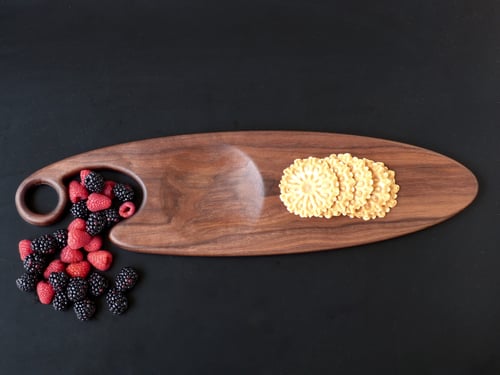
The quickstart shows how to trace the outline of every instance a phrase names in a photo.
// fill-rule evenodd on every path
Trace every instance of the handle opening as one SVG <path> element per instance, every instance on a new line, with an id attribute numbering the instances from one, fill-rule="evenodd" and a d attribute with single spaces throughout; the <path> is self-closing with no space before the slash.
<path id="1" fill-rule="evenodd" d="M 64 212 L 68 199 L 65 188 L 61 182 L 49 179 L 29 179 L 22 182 L 17 191 L 16 196 L 16 206 L 21 217 L 26 221 L 32 224 L 42 226 L 50 225 L 57 221 L 62 215 Z M 54 190 L 57 196 L 57 202 L 55 208 L 51 211 L 47 213 L 33 211 L 32 197 L 33 193 L 40 186 L 48 186 Z"/>

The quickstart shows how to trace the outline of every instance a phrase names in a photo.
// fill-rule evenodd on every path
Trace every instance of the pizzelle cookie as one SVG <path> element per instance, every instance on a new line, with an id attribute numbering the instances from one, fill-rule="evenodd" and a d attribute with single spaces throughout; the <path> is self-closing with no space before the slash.
<path id="1" fill-rule="evenodd" d="M 355 180 L 352 172 L 348 165 L 344 163 L 338 158 L 336 154 L 333 154 L 326 158 L 325 158 L 330 167 L 335 173 L 338 179 L 340 192 L 336 200 L 333 205 L 324 211 L 322 217 L 329 218 L 336 216 L 346 215 L 351 201 L 354 199 L 355 187 Z"/>
<path id="2" fill-rule="evenodd" d="M 350 168 L 355 180 L 354 196 L 347 208 L 346 215 L 352 217 L 353 217 L 355 211 L 365 205 L 373 190 L 373 178 L 372 173 L 366 164 L 364 159 L 359 158 L 348 153 L 338 154 L 337 157 L 340 160 Z"/>
<path id="3" fill-rule="evenodd" d="M 388 212 L 397 205 L 397 201 L 398 193 L 400 189 L 400 187 L 396 182 L 395 177 L 395 173 L 393 170 L 389 170 L 388 172 L 391 179 L 391 186 L 390 197 L 389 201 L 385 203 L 386 212 Z"/>
<path id="4" fill-rule="evenodd" d="M 312 157 L 305 159 L 298 159 L 291 165 L 283 171 L 283 175 L 279 185 L 281 191 L 280 198 L 286 207 L 288 211 L 302 217 L 319 217 L 326 208 L 332 206 L 339 192 L 339 183 L 336 175 L 327 162 L 323 159 Z"/>
<path id="5" fill-rule="evenodd" d="M 364 158 L 365 163 L 372 172 L 373 180 L 373 190 L 367 202 L 360 208 L 354 212 L 353 217 L 361 218 L 365 220 L 374 219 L 378 217 L 384 217 L 388 211 L 386 209 L 386 205 L 391 199 L 391 187 L 395 180 L 390 176 L 388 168 L 381 162 L 375 162 L 372 160 Z"/>

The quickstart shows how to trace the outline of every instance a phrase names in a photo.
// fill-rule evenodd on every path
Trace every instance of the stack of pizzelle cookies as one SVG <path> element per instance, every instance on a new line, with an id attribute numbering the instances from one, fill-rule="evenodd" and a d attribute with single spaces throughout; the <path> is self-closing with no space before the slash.
<path id="1" fill-rule="evenodd" d="M 305 218 L 316 217 L 330 218 L 340 216 L 345 216 L 367 220 L 384 217 L 397 203 L 397 194 L 400 186 L 396 184 L 394 171 L 389 169 L 383 162 L 378 162 L 365 158 L 359 158 L 348 153 L 333 154 L 325 158 L 310 157 L 303 159 L 297 159 L 284 171 L 279 185 L 281 193 L 279 197 L 289 212 Z"/>

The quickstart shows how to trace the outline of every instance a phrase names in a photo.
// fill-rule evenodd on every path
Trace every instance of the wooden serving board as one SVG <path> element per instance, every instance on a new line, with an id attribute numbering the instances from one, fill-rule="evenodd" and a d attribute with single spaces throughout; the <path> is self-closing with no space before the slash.
<path id="1" fill-rule="evenodd" d="M 198 134 L 175 136 L 139 141 L 98 149 L 62 160 L 37 171 L 21 183 L 16 194 L 16 205 L 21 216 L 28 222 L 39 225 L 47 225 L 56 221 L 67 210 L 66 179 L 84 169 L 110 169 L 122 172 L 136 179 L 143 190 L 143 200 L 135 215 L 115 226 L 110 233 L 110 239 L 120 247 L 137 252 L 199 256 L 242 256 L 293 253 L 342 248 L 384 240 L 420 230 L 443 221 L 458 213 L 473 201 L 477 193 L 478 185 L 476 178 L 469 170 L 454 160 L 429 150 L 401 143 L 368 137 L 329 133 L 282 131 L 249 131 Z M 283 170 L 296 159 L 310 156 L 325 157 L 333 153 L 347 153 L 383 162 L 396 172 L 396 179 L 400 187 L 397 206 L 384 218 L 367 221 L 345 217 L 304 219 L 289 213 L 279 199 L 279 183 Z M 51 185 L 58 194 L 58 203 L 53 212 L 43 215 L 31 212 L 25 203 L 26 193 L 31 187 L 41 184 Z"/>

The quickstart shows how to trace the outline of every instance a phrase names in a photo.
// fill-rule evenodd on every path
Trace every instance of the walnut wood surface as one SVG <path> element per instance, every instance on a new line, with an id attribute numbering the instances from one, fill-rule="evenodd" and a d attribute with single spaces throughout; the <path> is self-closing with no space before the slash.
<path id="1" fill-rule="evenodd" d="M 458 162 L 432 151 L 401 143 L 366 137 L 331 133 L 275 131 L 210 133 L 167 137 L 134 142 L 99 149 L 68 158 L 39 170 L 21 183 L 16 194 L 16 205 L 21 216 L 28 222 L 39 225 L 47 225 L 56 221 L 67 208 L 64 180 L 84 168 L 118 170 L 135 178 L 143 189 L 143 201 L 136 214 L 113 228 L 110 233 L 111 240 L 122 248 L 138 252 L 200 256 L 264 255 L 315 251 L 353 246 L 391 238 L 420 230 L 450 218 L 471 203 L 477 194 L 478 184 L 473 174 Z M 397 183 L 401 186 L 397 205 L 385 218 L 368 221 L 343 217 L 328 219 L 313 218 L 303 219 L 288 213 L 280 201 L 278 184 L 283 170 L 296 159 L 311 156 L 324 157 L 331 154 L 345 152 L 383 162 L 396 172 Z M 55 189 L 59 197 L 58 205 L 50 214 L 42 215 L 31 212 L 25 202 L 26 191 L 38 184 L 48 184 Z"/>

